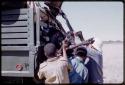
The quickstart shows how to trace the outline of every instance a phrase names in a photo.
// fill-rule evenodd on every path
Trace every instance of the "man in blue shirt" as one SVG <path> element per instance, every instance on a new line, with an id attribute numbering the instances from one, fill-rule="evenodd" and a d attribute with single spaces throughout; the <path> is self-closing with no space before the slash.
<path id="1" fill-rule="evenodd" d="M 76 51 L 76 56 L 72 54 L 71 49 L 67 51 L 67 55 L 70 56 L 69 59 L 69 63 L 71 64 L 72 68 L 73 69 L 69 72 L 69 76 L 70 82 L 71 84 L 78 83 L 87 83 L 88 79 L 88 70 L 84 65 L 84 60 L 83 62 L 84 58 L 83 60 L 84 57 L 82 57 L 87 55 L 87 50 L 84 48 L 78 48 Z"/>
<path id="2" fill-rule="evenodd" d="M 71 56 L 69 59 L 69 61 L 73 67 L 73 69 L 74 70 L 70 71 L 69 76 L 70 82 L 73 83 L 87 83 L 98 84 L 102 84 L 103 82 L 103 76 L 102 78 L 103 74 L 102 69 L 100 65 L 91 57 L 93 56 L 89 57 L 87 55 L 88 50 L 81 50 L 83 49 L 87 49 L 84 47 L 79 47 L 76 51 L 76 56 L 74 55 L 68 54 L 66 55 Z M 87 56 L 82 56 L 81 54 L 82 52 L 87 54 L 85 55 Z M 81 74 L 85 74 L 82 76 L 81 78 Z M 85 64 L 80 64 L 83 63 Z M 83 68 L 85 69 L 80 69 Z M 83 57 L 80 57 L 81 56 Z"/>

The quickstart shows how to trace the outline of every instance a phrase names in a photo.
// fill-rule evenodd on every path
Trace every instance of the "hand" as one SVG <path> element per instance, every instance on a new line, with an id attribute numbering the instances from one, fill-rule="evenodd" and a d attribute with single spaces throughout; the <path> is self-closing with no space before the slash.
<path id="1" fill-rule="evenodd" d="M 90 44 L 93 44 L 95 42 L 94 38 L 91 38 L 86 41 Z"/>
<path id="2" fill-rule="evenodd" d="M 64 49 L 66 49 L 68 46 L 66 42 L 67 42 L 66 38 L 65 40 L 63 40 L 62 44 Z"/>

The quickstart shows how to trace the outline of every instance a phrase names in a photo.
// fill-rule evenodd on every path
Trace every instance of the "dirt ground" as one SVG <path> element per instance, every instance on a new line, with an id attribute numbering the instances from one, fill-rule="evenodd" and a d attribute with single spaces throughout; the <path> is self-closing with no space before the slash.
<path id="1" fill-rule="evenodd" d="M 123 43 L 113 43 L 111 44 L 104 44 L 102 48 L 103 54 L 103 71 L 104 83 L 122 83 L 123 81 Z"/>

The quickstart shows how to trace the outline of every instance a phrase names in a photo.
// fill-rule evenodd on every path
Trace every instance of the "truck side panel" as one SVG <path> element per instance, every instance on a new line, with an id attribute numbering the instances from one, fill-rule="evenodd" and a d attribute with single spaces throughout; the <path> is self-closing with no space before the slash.
<path id="1" fill-rule="evenodd" d="M 16 9 L 7 11 L 3 11 L 2 13 L 1 28 L 2 26 L 1 33 L 2 55 L 1 59 L 2 71 L 2 76 L 8 76 L 25 77 L 33 77 L 34 75 L 34 65 L 35 49 L 36 51 L 34 44 L 34 31 L 33 14 L 33 9 L 29 8 L 24 8 L 26 9 Z"/>

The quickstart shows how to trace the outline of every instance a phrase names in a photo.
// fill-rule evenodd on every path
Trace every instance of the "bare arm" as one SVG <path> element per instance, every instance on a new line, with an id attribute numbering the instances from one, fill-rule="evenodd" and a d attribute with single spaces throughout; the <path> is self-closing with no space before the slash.
<path id="1" fill-rule="evenodd" d="M 62 47 L 63 49 L 63 57 L 65 60 L 69 60 L 67 59 L 66 48 L 67 46 L 65 41 L 64 39 Z"/>

